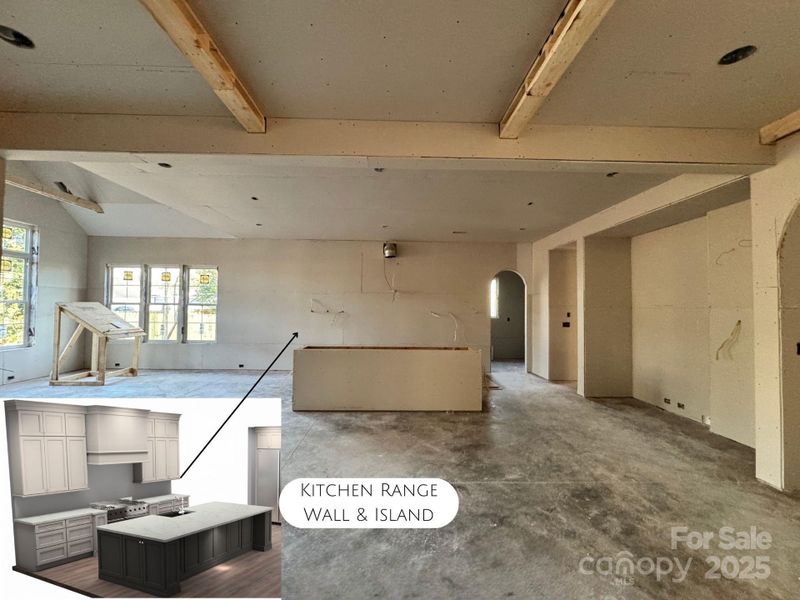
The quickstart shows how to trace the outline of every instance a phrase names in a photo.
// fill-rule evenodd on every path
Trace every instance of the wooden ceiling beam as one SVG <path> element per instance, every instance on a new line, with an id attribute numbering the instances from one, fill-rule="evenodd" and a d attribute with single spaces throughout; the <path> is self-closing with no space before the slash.
<path id="1" fill-rule="evenodd" d="M 97 213 L 104 213 L 102 207 L 94 201 L 87 199 L 55 189 L 46 188 L 40 183 L 31 181 L 12 175 L 6 174 L 5 179 L 6 184 L 29 192 L 67 204 L 93 211 Z"/>
<path id="2" fill-rule="evenodd" d="M 800 110 L 796 111 L 762 127 L 760 130 L 760 142 L 765 145 L 772 144 L 783 138 L 800 131 Z"/>
<path id="3" fill-rule="evenodd" d="M 186 0 L 139 0 L 201 75 L 242 126 L 250 133 L 263 133 L 267 130 L 265 117 L 222 53 L 213 39 Z"/>
<path id="4" fill-rule="evenodd" d="M 552 90 L 585 45 L 613 5 L 616 0 L 570 0 L 539 53 L 501 121 L 499 125 L 501 138 L 516 139 L 541 107 Z"/>

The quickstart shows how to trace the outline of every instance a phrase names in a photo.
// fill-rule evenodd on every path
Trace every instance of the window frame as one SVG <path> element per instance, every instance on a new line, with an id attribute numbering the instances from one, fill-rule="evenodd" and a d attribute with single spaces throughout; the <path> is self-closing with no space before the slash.
<path id="1" fill-rule="evenodd" d="M 490 281 L 489 292 L 489 315 L 490 319 L 500 319 L 500 284 L 499 277 L 495 277 Z"/>
<path id="2" fill-rule="evenodd" d="M 144 267 L 146 271 L 146 278 L 143 279 L 145 301 L 144 308 L 145 312 L 144 319 L 145 340 L 147 343 L 160 344 L 179 344 L 184 342 L 183 337 L 183 321 L 184 289 L 182 273 L 183 273 L 183 265 L 179 264 L 146 264 Z M 179 286 L 178 287 L 178 300 L 176 304 L 153 303 L 150 301 L 151 293 L 150 287 L 151 281 L 151 270 L 154 268 L 171 269 L 178 269 Z M 151 339 L 149 334 L 150 316 L 150 307 L 154 305 L 160 306 L 177 306 L 176 321 L 175 320 L 176 327 L 179 327 L 175 340 L 163 339 Z"/>
<path id="3" fill-rule="evenodd" d="M 143 313 L 145 305 L 145 292 L 146 265 L 127 263 L 110 263 L 106 265 L 104 303 L 110 310 L 113 303 L 113 269 L 141 269 L 140 279 L 139 302 L 139 321 L 138 326 L 144 329 L 143 324 L 145 317 Z"/>
<path id="4" fill-rule="evenodd" d="M 1 222 L 3 227 L 9 226 L 23 228 L 28 231 L 25 251 L 3 249 L 0 243 L 0 258 L 9 257 L 24 260 L 24 279 L 22 303 L 24 307 L 23 340 L 22 344 L 6 345 L 0 345 L 0 352 L 28 348 L 36 345 L 36 307 L 38 299 L 38 277 L 40 237 L 39 229 L 36 225 L 4 217 Z M 11 302 L 4 300 L 0 300 L 4 304 L 13 304 L 19 302 Z"/>
<path id="5" fill-rule="evenodd" d="M 104 301 L 105 306 L 111 308 L 113 277 L 113 268 L 142 268 L 142 273 L 140 283 L 140 311 L 139 326 L 145 331 L 144 343 L 155 344 L 215 344 L 218 340 L 219 310 L 219 269 L 218 265 L 176 264 L 157 263 L 159 264 L 110 263 L 106 265 Z M 189 272 L 193 269 L 214 269 L 217 273 L 217 319 L 215 325 L 215 338 L 211 340 L 188 340 L 189 284 Z M 175 340 L 151 339 L 149 334 L 150 314 L 150 307 L 155 304 L 150 302 L 151 268 L 167 268 L 179 270 L 179 284 L 176 323 L 179 328 L 178 334 Z M 167 304 L 155 303 L 159 306 L 173 306 L 173 304 Z"/>
<path id="6" fill-rule="evenodd" d="M 216 343 L 218 338 L 219 298 L 219 267 L 212 265 L 183 265 L 182 288 L 181 292 L 182 296 L 183 319 L 181 325 L 182 343 L 191 344 L 211 344 Z M 188 295 L 189 289 L 189 274 L 190 270 L 202 270 L 200 269 L 215 270 L 217 273 L 217 294 L 216 303 L 215 336 L 213 340 L 188 340 L 188 316 L 190 303 Z"/>

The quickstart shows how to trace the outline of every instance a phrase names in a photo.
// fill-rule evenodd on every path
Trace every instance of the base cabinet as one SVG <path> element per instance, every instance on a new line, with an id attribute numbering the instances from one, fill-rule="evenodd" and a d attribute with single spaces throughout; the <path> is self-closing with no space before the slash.
<path id="1" fill-rule="evenodd" d="M 249 518 L 191 535 L 181 540 L 181 551 L 180 578 L 184 579 L 211 567 L 231 559 L 242 553 L 253 549 L 253 519 Z"/>
<path id="2" fill-rule="evenodd" d="M 179 541 L 163 543 L 101 531 L 98 534 L 98 562 L 100 578 L 159 596 L 170 596 L 180 591 L 178 575 L 178 567 Z"/>
<path id="3" fill-rule="evenodd" d="M 170 596 L 180 592 L 180 581 L 251 550 L 265 551 L 271 549 L 271 514 L 265 513 L 209 529 L 169 542 L 159 542 L 103 531 L 98 531 L 98 552 L 99 578 L 159 596 Z"/>

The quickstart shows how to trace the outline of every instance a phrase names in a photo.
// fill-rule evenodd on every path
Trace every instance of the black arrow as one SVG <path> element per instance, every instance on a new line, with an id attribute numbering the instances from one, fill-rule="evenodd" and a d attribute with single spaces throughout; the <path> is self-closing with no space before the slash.
<path id="1" fill-rule="evenodd" d="M 289 340 L 256 381 L 229 415 L 200 451 L 183 472 L 179 478 L 183 478 L 189 470 L 228 422 L 253 391 L 259 384 L 263 378 L 293 341 L 299 336 L 299 332 L 294 332 Z"/>

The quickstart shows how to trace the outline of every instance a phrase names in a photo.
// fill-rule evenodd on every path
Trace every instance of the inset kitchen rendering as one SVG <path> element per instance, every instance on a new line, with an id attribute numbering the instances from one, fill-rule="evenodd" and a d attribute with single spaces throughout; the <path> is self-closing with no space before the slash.
<path id="1" fill-rule="evenodd" d="M 280 597 L 280 518 L 277 510 L 281 432 L 279 425 L 235 427 L 228 433 L 244 438 L 238 446 L 223 442 L 200 445 L 206 427 L 217 428 L 209 416 L 192 420 L 199 432 L 183 441 L 182 414 L 158 410 L 160 399 L 150 399 L 151 411 L 141 399 L 128 402 L 134 406 L 95 404 L 97 397 L 82 404 L 21 400 L 5 400 L 5 412 L 11 498 L 14 525 L 15 571 L 90 597 Z M 205 460 L 213 466 L 227 460 L 247 465 L 247 476 L 237 479 L 233 491 L 222 476 L 217 482 L 207 476 L 209 466 L 198 470 L 198 476 L 183 478 L 191 467 Z M 187 412 L 212 407 L 213 403 L 184 400 Z M 202 500 L 196 503 L 187 489 L 194 487 Z M 231 497 L 246 499 L 246 503 L 226 501 Z M 246 447 L 247 456 L 232 452 Z"/>

